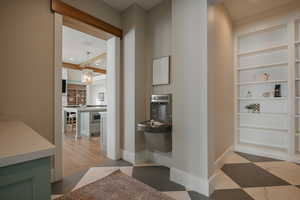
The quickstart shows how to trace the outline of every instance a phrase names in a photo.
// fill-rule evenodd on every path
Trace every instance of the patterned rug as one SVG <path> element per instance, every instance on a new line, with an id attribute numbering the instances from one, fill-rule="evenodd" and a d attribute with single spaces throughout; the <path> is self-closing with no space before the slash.
<path id="1" fill-rule="evenodd" d="M 154 189 L 135 179 L 124 174 L 119 170 L 106 177 L 93 183 L 87 185 L 61 197 L 55 200 L 121 200 L 119 199 L 126 200 L 174 200 L 166 195 Z"/>

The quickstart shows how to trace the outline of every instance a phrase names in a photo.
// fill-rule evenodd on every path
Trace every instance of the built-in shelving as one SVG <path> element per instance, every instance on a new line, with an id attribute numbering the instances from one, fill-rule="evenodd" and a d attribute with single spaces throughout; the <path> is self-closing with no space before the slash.
<path id="1" fill-rule="evenodd" d="M 244 128 L 253 129 L 264 130 L 275 131 L 284 132 L 288 132 L 288 129 L 279 128 L 269 127 L 258 126 L 248 125 L 242 124 L 237 128 L 240 129 Z"/>
<path id="2" fill-rule="evenodd" d="M 286 66 L 289 64 L 286 62 L 283 62 L 279 63 L 267 64 L 259 65 L 244 67 L 237 67 L 237 70 L 240 71 L 253 70 L 257 69 L 268 68 L 282 66 Z"/>
<path id="3" fill-rule="evenodd" d="M 238 98 L 238 100 L 243 101 L 283 101 L 288 99 L 285 97 L 254 97 L 252 98 Z"/>
<path id="4" fill-rule="evenodd" d="M 288 46 L 288 44 L 280 44 L 282 45 L 278 45 L 265 48 L 253 50 L 253 51 L 242 52 L 237 55 L 239 56 L 243 56 L 247 55 L 260 53 L 268 51 L 272 51 L 280 49 L 287 48 Z"/>
<path id="5" fill-rule="evenodd" d="M 238 82 L 237 85 L 250 85 L 265 84 L 284 83 L 289 82 L 286 80 L 270 80 L 266 81 L 261 81 L 245 82 Z"/>
<path id="6" fill-rule="evenodd" d="M 240 112 L 242 113 L 237 113 L 237 115 L 241 115 L 256 116 L 266 116 L 270 117 L 271 116 L 276 116 L 274 117 L 279 116 L 288 116 L 288 113 L 252 113 Z"/>
<path id="7" fill-rule="evenodd" d="M 249 33 L 245 33 L 247 29 L 242 30 L 236 34 L 236 50 L 235 63 L 236 69 L 235 74 L 236 120 L 236 136 L 235 145 L 241 147 L 246 146 L 254 149 L 254 151 L 258 149 L 270 150 L 283 153 L 290 151 L 289 140 L 292 130 L 290 119 L 291 114 L 290 103 L 294 97 L 292 96 L 291 87 L 294 85 L 290 83 L 300 81 L 299 76 L 292 76 L 290 68 L 295 63 L 291 56 L 289 55 L 294 48 L 290 48 L 291 45 L 300 44 L 300 41 L 295 41 L 291 43 L 289 37 L 289 29 L 291 27 L 286 24 L 281 24 L 273 25 L 268 28 L 267 26 L 262 29 L 253 28 L 249 28 Z M 260 104 L 260 112 L 247 112 L 246 105 L 254 104 Z M 273 97 L 277 83 L 281 85 L 281 95 L 284 97 Z M 295 81 L 290 79 L 290 77 L 296 77 Z M 272 96 L 270 97 L 264 97 L 265 94 Z M 261 41 L 256 43 L 253 41 Z M 266 73 L 270 76 L 265 76 Z M 249 97 L 249 92 L 252 97 Z"/>

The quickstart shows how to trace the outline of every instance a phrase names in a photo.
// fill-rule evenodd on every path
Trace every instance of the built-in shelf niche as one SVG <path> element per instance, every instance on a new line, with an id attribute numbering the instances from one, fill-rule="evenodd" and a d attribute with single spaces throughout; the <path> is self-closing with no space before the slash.
<path id="1" fill-rule="evenodd" d="M 236 145 L 244 145 L 263 148 L 277 149 L 281 152 L 288 152 L 289 146 L 290 130 L 289 115 L 290 111 L 289 98 L 290 94 L 289 73 L 289 48 L 288 27 L 286 23 L 258 30 L 237 34 L 236 59 L 236 108 L 237 112 L 236 119 Z M 260 113 L 252 113 L 244 107 L 250 104 L 260 104 Z M 281 97 L 274 97 L 275 84 L 281 84 Z M 267 74 L 269 77 L 265 79 L 264 74 Z"/>

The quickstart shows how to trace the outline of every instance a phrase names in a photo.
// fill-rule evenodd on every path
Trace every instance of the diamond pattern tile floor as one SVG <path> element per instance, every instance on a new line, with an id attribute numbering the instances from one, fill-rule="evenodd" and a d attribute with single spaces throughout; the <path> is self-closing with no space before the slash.
<path id="1" fill-rule="evenodd" d="M 254 200 L 251 196 L 247 194 L 244 190 L 240 189 L 229 189 L 227 190 L 216 190 L 210 198 L 212 200 Z"/>
<path id="2" fill-rule="evenodd" d="M 147 167 L 134 167 L 132 176 L 138 180 L 160 191 L 185 191 L 185 187 L 174 182 L 170 181 L 170 169 L 166 167 L 160 166 L 151 166 Z"/>
<path id="3" fill-rule="evenodd" d="M 213 184 L 216 190 L 209 198 L 193 191 L 189 191 L 183 186 L 170 181 L 170 169 L 162 166 L 152 166 L 148 164 L 144 165 L 134 166 L 124 161 L 110 162 L 97 166 L 65 178 L 63 181 L 56 183 L 52 185 L 53 195 L 59 195 L 68 192 L 92 182 L 100 179 L 110 173 L 119 169 L 124 173 L 135 178 L 144 183 L 168 195 L 176 200 L 271 200 L 283 200 L 287 199 L 292 200 L 300 200 L 300 171 L 300 166 L 293 163 L 247 154 L 232 152 L 226 159 L 226 163 L 218 175 L 214 179 Z"/>
<path id="4" fill-rule="evenodd" d="M 277 186 L 290 185 L 289 183 L 277 177 L 265 170 L 259 167 L 252 163 L 245 163 L 241 164 L 228 164 L 224 165 L 222 169 L 224 173 L 240 186 L 243 188 L 252 187 L 258 187 Z"/>

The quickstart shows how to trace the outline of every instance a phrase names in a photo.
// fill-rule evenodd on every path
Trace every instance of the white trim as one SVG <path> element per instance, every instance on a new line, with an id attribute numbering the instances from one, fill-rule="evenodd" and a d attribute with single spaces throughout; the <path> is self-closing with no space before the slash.
<path id="1" fill-rule="evenodd" d="M 122 154 L 122 159 L 133 164 L 135 163 L 135 153 L 127 151 L 123 149 L 121 150 Z"/>
<path id="2" fill-rule="evenodd" d="M 246 67 L 238 66 L 235 68 L 239 71 L 254 70 L 264 68 L 280 67 L 286 67 L 288 64 L 288 62 L 283 62 L 279 63 L 267 64 L 259 65 L 248 66 Z"/>
<path id="3" fill-rule="evenodd" d="M 61 89 L 62 89 L 61 85 L 62 75 L 62 35 L 63 17 L 62 15 L 55 13 L 54 15 L 55 17 L 54 22 L 55 20 L 54 27 L 55 33 L 54 56 L 54 143 L 56 147 L 56 150 L 54 158 L 54 170 L 55 168 L 54 175 L 54 181 L 58 181 L 62 179 L 63 175 L 63 169 L 62 146 L 62 118 L 63 120 L 62 113 L 62 93 Z"/>
<path id="4" fill-rule="evenodd" d="M 149 159 L 153 162 L 157 164 L 171 168 L 174 166 L 173 162 L 172 155 L 168 155 L 164 153 L 156 152 L 149 152 Z"/>
<path id="5" fill-rule="evenodd" d="M 107 40 L 107 76 L 106 74 L 107 82 L 107 157 L 113 160 L 117 160 L 121 158 L 120 145 L 120 109 L 120 51 L 120 39 L 116 37 Z"/>
<path id="6" fill-rule="evenodd" d="M 115 160 L 121 158 L 120 147 L 120 118 L 121 114 L 120 109 L 120 60 L 121 62 L 120 53 L 120 39 L 115 37 L 107 41 L 112 44 L 110 50 L 113 55 L 108 54 L 108 62 L 110 62 L 110 68 L 107 69 L 107 79 L 109 83 L 110 88 L 110 100 L 112 104 L 108 103 L 108 136 L 107 138 L 108 142 L 107 149 L 108 157 Z M 55 172 L 54 181 L 60 181 L 63 177 L 62 168 L 63 170 L 62 147 L 62 136 L 63 132 L 62 115 L 62 94 L 61 90 L 62 70 L 62 38 L 63 16 L 59 14 L 55 13 L 54 26 L 55 33 L 54 54 L 54 63 L 55 67 L 54 70 L 54 143 L 56 146 L 56 150 L 54 158 L 54 166 Z"/>
<path id="7" fill-rule="evenodd" d="M 281 45 L 273 46 L 266 48 L 254 50 L 246 52 L 242 52 L 238 53 L 238 56 L 244 56 L 254 54 L 262 53 L 268 51 L 272 51 L 281 49 L 286 48 L 288 48 L 288 44 L 283 44 Z"/>
<path id="8" fill-rule="evenodd" d="M 263 148 L 251 147 L 242 145 L 238 145 L 235 147 L 235 151 L 239 152 L 244 153 L 261 156 L 270 158 L 283 160 L 292 161 L 290 157 L 289 157 L 287 153 L 284 153 L 284 151 L 277 150 L 277 151 L 268 150 L 267 148 Z"/>
<path id="9" fill-rule="evenodd" d="M 209 196 L 210 192 L 209 184 L 209 180 L 208 179 L 206 180 L 195 176 L 187 173 L 181 170 L 175 168 L 171 168 L 170 173 L 170 180 L 179 184 L 183 185 L 190 190 L 192 190 L 204 195 Z"/>
<path id="10" fill-rule="evenodd" d="M 143 163 L 148 162 L 150 161 L 149 157 L 150 157 L 151 152 L 150 152 L 147 150 L 142 150 L 144 151 L 136 152 L 135 155 L 135 162 L 133 163 L 138 164 L 139 164 Z"/>

